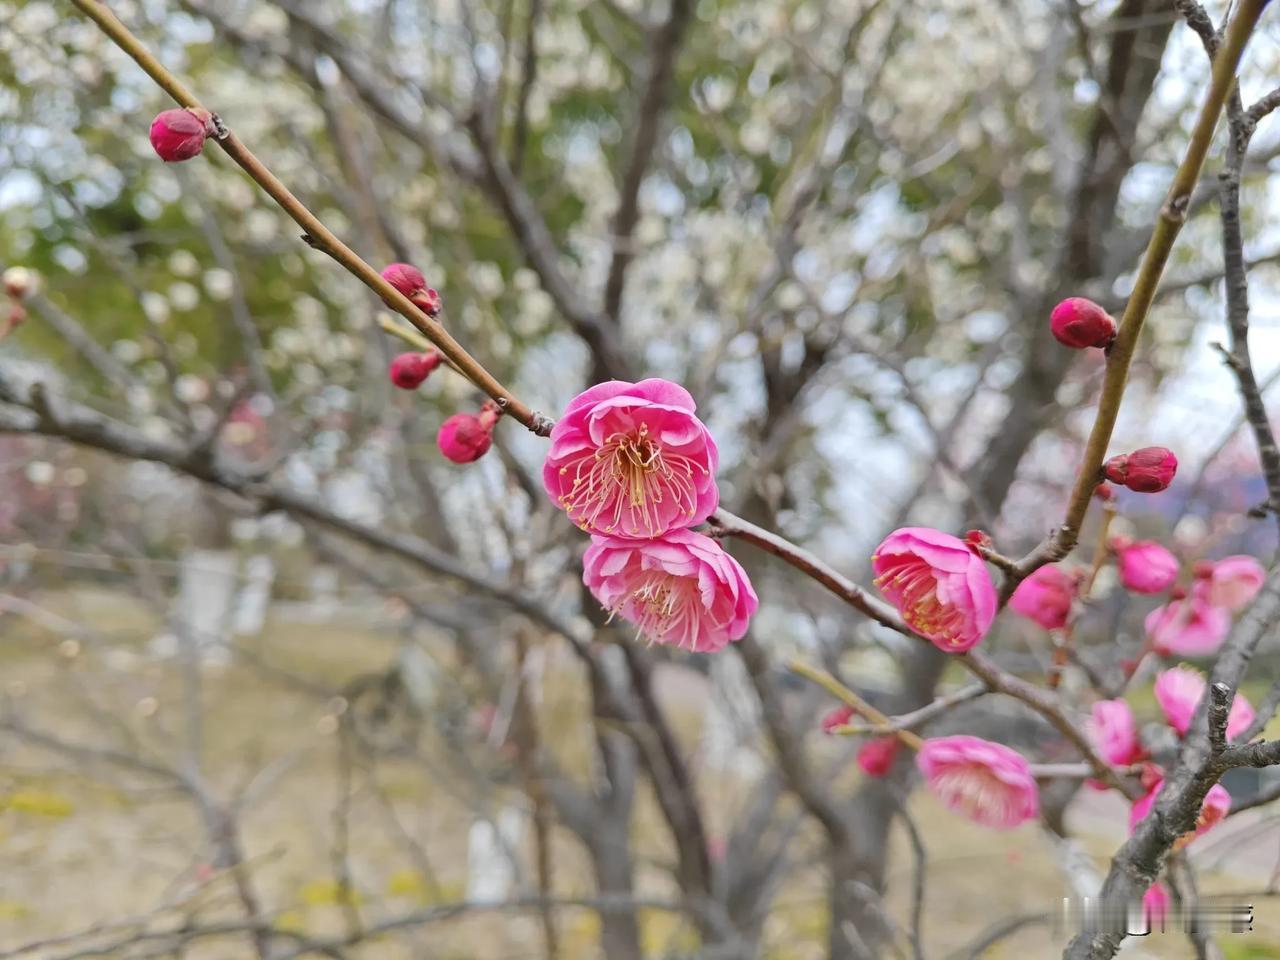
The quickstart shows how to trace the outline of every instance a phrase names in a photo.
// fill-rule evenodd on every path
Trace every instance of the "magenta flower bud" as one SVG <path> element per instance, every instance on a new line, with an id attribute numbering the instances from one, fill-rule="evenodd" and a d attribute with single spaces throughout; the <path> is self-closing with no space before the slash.
<path id="1" fill-rule="evenodd" d="M 491 401 L 487 401 L 478 415 L 463 413 L 456 414 L 446 419 L 438 431 L 437 442 L 439 448 L 446 458 L 455 463 L 462 464 L 476 461 L 486 453 L 491 446 L 492 432 L 499 414 L 497 407 Z"/>
<path id="2" fill-rule="evenodd" d="M 1115 320 L 1099 305 L 1085 298 L 1075 297 L 1061 301 L 1051 312 L 1051 331 L 1054 337 L 1065 346 L 1077 349 L 1093 347 L 1105 348 L 1110 345 L 1116 334 L 1117 326 Z"/>
<path id="3" fill-rule="evenodd" d="M 1114 487 L 1107 483 L 1103 482 L 1098 484 L 1094 492 L 1094 497 L 1103 502 L 1108 502 L 1114 499 L 1116 495 Z"/>
<path id="4" fill-rule="evenodd" d="M 1116 551 L 1121 582 L 1126 588 L 1136 593 L 1151 594 L 1161 593 L 1172 586 L 1178 575 L 1179 565 L 1177 558 L 1165 547 L 1154 541 L 1142 541 L 1127 543 L 1118 539 L 1111 544 Z"/>
<path id="5" fill-rule="evenodd" d="M 382 270 L 381 275 L 387 282 L 408 299 L 412 300 L 426 289 L 426 281 L 424 275 L 415 267 L 409 264 L 401 263 L 394 263 Z"/>
<path id="6" fill-rule="evenodd" d="M 1069 619 L 1073 602 L 1079 591 L 1080 577 L 1055 566 L 1042 566 L 1020 583 L 1009 600 L 1009 607 L 1017 613 L 1033 621 L 1046 630 L 1062 629 Z"/>
<path id="7" fill-rule="evenodd" d="M 407 352 L 398 355 L 389 363 L 388 374 L 391 382 L 401 389 L 412 390 L 421 385 L 441 362 L 439 354 L 433 349 L 424 353 Z"/>
<path id="8" fill-rule="evenodd" d="M 863 772 L 869 776 L 877 778 L 886 776 L 892 767 L 902 741 L 897 736 L 888 735 L 870 739 L 859 748 L 856 757 L 856 761 Z"/>
<path id="9" fill-rule="evenodd" d="M 1110 458 L 1104 465 L 1104 471 L 1107 479 L 1137 492 L 1148 493 L 1160 492 L 1167 488 L 1175 476 L 1178 464 L 1176 456 L 1165 447 L 1145 447 L 1126 455 L 1120 455 Z"/>
<path id="10" fill-rule="evenodd" d="M 847 705 L 842 705 L 834 708 L 824 715 L 820 724 L 822 732 L 826 734 L 833 734 L 836 729 L 849 724 L 855 715 L 854 707 Z"/>
<path id="11" fill-rule="evenodd" d="M 157 153 L 164 162 L 175 162 L 188 160 L 200 154 L 205 140 L 213 131 L 211 114 L 204 110 L 188 108 L 177 108 L 160 112 L 153 121 L 150 130 L 150 142 Z"/>

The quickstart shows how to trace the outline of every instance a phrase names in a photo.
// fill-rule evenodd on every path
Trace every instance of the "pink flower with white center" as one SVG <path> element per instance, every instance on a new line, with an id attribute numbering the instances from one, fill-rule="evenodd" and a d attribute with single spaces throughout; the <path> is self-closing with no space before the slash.
<path id="1" fill-rule="evenodd" d="M 715 652 L 743 636 L 759 602 L 744 570 L 715 540 L 690 530 L 678 529 L 646 541 L 594 535 L 584 558 L 584 583 L 605 609 L 637 626 L 640 634 L 657 643 L 675 646 L 695 652 Z"/>
<path id="2" fill-rule="evenodd" d="M 896 758 L 901 742 L 897 736 L 889 735 L 871 739 L 862 745 L 857 752 L 856 759 L 859 766 L 868 776 L 879 778 L 888 774 Z"/>
<path id="3" fill-rule="evenodd" d="M 1230 614 L 1224 609 L 1210 604 L 1195 594 L 1188 598 L 1174 600 L 1151 611 L 1144 620 L 1144 627 L 1154 650 L 1162 655 L 1205 656 L 1216 652 L 1225 639 L 1230 628 Z"/>
<path id="4" fill-rule="evenodd" d="M 1214 784 L 1206 795 L 1193 830 L 1184 834 L 1175 841 L 1173 850 L 1180 850 L 1196 837 L 1212 828 L 1228 814 L 1231 804 L 1231 797 L 1228 791 L 1219 784 Z M 1133 804 L 1130 814 L 1129 827 L 1131 835 L 1137 826 L 1150 812 L 1163 785 L 1163 779 L 1159 779 L 1151 787 L 1148 793 Z"/>
<path id="5" fill-rule="evenodd" d="M 1010 599 L 1009 606 L 1017 613 L 1033 621 L 1046 630 L 1060 629 L 1067 623 L 1073 602 L 1079 591 L 1080 578 L 1055 566 L 1042 566 L 1020 583 Z"/>
<path id="6" fill-rule="evenodd" d="M 899 611 L 907 625 L 946 652 L 959 653 L 969 650 L 983 638 L 993 622 L 997 609 L 996 591 L 985 564 L 975 551 L 958 538 L 930 528 L 908 527 L 893 532 L 878 546 L 872 558 L 876 585 Z"/>
<path id="7" fill-rule="evenodd" d="M 948 808 L 980 824 L 999 829 L 1009 829 L 1037 816 L 1039 812 L 1038 789 L 1027 762 L 1019 753 L 1003 745 L 968 735 L 957 735 L 926 740 L 917 753 L 916 761 L 930 788 Z"/>
<path id="8" fill-rule="evenodd" d="M 836 729 L 848 725 L 855 715 L 854 707 L 847 705 L 842 705 L 831 710 L 823 716 L 820 724 L 822 732 L 828 734 L 833 734 Z"/>
<path id="9" fill-rule="evenodd" d="M 1086 724 L 1087 732 L 1100 757 L 1113 766 L 1125 766 L 1135 763 L 1143 757 L 1144 751 L 1138 735 L 1133 714 L 1126 701 L 1118 700 L 1098 700 L 1092 705 L 1091 715 Z"/>
<path id="10" fill-rule="evenodd" d="M 1142 904 L 1145 918 L 1149 929 L 1163 929 L 1169 912 L 1171 901 L 1170 895 L 1166 887 L 1161 882 L 1155 881 L 1148 889 L 1143 898 Z"/>
<path id="11" fill-rule="evenodd" d="M 638 382 L 610 381 L 593 386 L 573 399 L 551 433 L 551 448 L 544 463 L 543 478 L 548 495 L 578 526 L 591 533 L 623 538 L 650 538 L 703 522 L 719 505 L 715 476 L 718 465 L 718 449 L 704 424 L 695 416 L 695 402 L 685 389 L 665 379 L 649 379 Z"/>
<path id="12" fill-rule="evenodd" d="M 1249 604 L 1260 590 L 1265 580 L 1265 570 L 1255 558 L 1245 555 L 1225 557 L 1217 561 L 1198 565 L 1196 572 L 1198 580 L 1196 590 L 1201 593 L 1206 602 L 1236 613 Z"/>
<path id="13" fill-rule="evenodd" d="M 1122 584 L 1131 591 L 1144 594 L 1160 593 L 1170 588 L 1177 579 L 1179 564 L 1174 554 L 1156 541 L 1129 542 L 1118 537 L 1112 544 L 1116 551 L 1118 568 Z"/>

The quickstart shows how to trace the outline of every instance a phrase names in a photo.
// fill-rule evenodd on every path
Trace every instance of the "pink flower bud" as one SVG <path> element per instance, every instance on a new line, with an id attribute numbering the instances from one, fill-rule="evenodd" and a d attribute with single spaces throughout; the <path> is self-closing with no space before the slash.
<path id="1" fill-rule="evenodd" d="M 411 301 L 430 317 L 437 317 L 442 308 L 442 301 L 438 292 L 433 288 L 428 287 L 409 297 Z"/>
<path id="2" fill-rule="evenodd" d="M 389 378 L 394 385 L 402 389 L 413 390 L 422 384 L 440 363 L 440 356 L 434 349 L 423 353 L 408 352 L 397 355 L 391 362 L 388 369 Z"/>
<path id="3" fill-rule="evenodd" d="M 1113 500 L 1116 494 L 1114 488 L 1109 484 L 1104 482 L 1098 484 L 1094 492 L 1094 497 L 1103 502 L 1107 502 Z"/>
<path id="4" fill-rule="evenodd" d="M 400 293 L 411 300 L 425 291 L 426 287 L 426 281 L 424 275 L 415 267 L 409 264 L 401 263 L 392 263 L 381 272 L 381 276 Z"/>
<path id="5" fill-rule="evenodd" d="M 1126 455 L 1120 455 L 1110 458 L 1104 465 L 1104 471 L 1107 479 L 1137 492 L 1152 493 L 1166 489 L 1174 478 L 1177 467 L 1177 458 L 1169 449 L 1161 447 L 1145 447 Z"/>
<path id="6" fill-rule="evenodd" d="M 5 270 L 3 274 L 3 284 L 5 292 L 9 297 L 18 300 L 24 299 L 30 291 L 32 286 L 32 274 L 27 268 L 14 266 Z"/>
<path id="7" fill-rule="evenodd" d="M 1038 569 L 1020 583 L 1010 599 L 1008 606 L 1017 613 L 1032 620 L 1046 630 L 1062 629 L 1068 621 L 1073 601 L 1078 594 L 1080 581 L 1079 576 L 1055 566 L 1045 566 Z"/>
<path id="8" fill-rule="evenodd" d="M 821 721 L 821 729 L 823 733 L 831 734 L 838 728 L 849 724 L 855 714 L 854 707 L 847 705 L 843 705 L 834 708 L 824 715 Z"/>
<path id="9" fill-rule="evenodd" d="M 437 436 L 438 446 L 447 459 L 460 464 L 474 462 L 486 453 L 491 445 L 492 431 L 499 414 L 498 408 L 491 401 L 487 401 L 478 415 L 459 413 L 448 418 L 441 426 Z"/>
<path id="10" fill-rule="evenodd" d="M 1179 566 L 1177 558 L 1165 547 L 1154 541 L 1140 541 L 1127 544 L 1112 543 L 1117 552 L 1117 560 L 1121 581 L 1126 588 L 1136 593 L 1149 594 L 1160 593 L 1172 586 L 1178 575 Z"/>
<path id="11" fill-rule="evenodd" d="M 174 162 L 188 160 L 200 154 L 206 138 L 213 132 L 211 114 L 204 110 L 175 108 L 161 112 L 153 121 L 150 130 L 150 141 L 157 154 L 166 162 Z"/>
<path id="12" fill-rule="evenodd" d="M 1061 301 L 1051 312 L 1051 330 L 1054 337 L 1065 346 L 1078 349 L 1093 347 L 1105 348 L 1110 345 L 1116 334 L 1116 322 L 1101 306 L 1085 298 L 1074 297 Z"/>
<path id="13" fill-rule="evenodd" d="M 859 748 L 856 758 L 859 767 L 869 776 L 878 778 L 887 775 L 892 767 L 900 746 L 900 739 L 894 735 L 871 738 Z"/>

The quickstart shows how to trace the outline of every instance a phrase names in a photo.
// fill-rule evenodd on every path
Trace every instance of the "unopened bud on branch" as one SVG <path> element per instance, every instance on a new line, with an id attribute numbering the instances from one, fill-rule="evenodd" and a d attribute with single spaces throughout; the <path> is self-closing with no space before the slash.
<path id="1" fill-rule="evenodd" d="M 1063 345 L 1078 349 L 1094 347 L 1103 348 L 1109 346 L 1116 334 L 1117 326 L 1115 321 L 1101 306 L 1085 298 L 1073 297 L 1062 301 L 1051 311 L 1051 333 Z"/>
<path id="2" fill-rule="evenodd" d="M 1177 468 L 1177 457 L 1165 447 L 1146 447 L 1128 454 L 1111 457 L 1104 465 L 1104 472 L 1107 479 L 1137 492 L 1152 493 L 1166 489 L 1174 478 Z"/>

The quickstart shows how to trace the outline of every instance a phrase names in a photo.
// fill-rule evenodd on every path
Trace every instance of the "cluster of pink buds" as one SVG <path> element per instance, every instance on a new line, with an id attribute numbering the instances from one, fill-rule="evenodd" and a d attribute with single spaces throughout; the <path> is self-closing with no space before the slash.
<path id="1" fill-rule="evenodd" d="M 439 293 L 434 288 L 428 287 L 423 273 L 412 265 L 403 263 L 393 263 L 382 271 L 381 275 L 388 283 L 430 317 L 438 317 L 442 308 L 442 300 Z"/>
<path id="2" fill-rule="evenodd" d="M 0 332 L 1 339 L 25 321 L 27 316 L 24 301 L 31 291 L 34 283 L 31 271 L 23 267 L 11 267 L 4 271 L 2 279 L 4 291 L 9 303 L 5 326 Z"/>
<path id="3" fill-rule="evenodd" d="M 177 108 L 160 112 L 153 121 L 150 130 L 150 141 L 157 155 L 165 162 L 178 162 L 190 159 L 200 154 L 206 139 L 216 131 L 212 115 L 206 110 L 194 108 Z"/>
<path id="4" fill-rule="evenodd" d="M 1051 333 L 1063 345 L 1076 349 L 1097 348 L 1108 349 L 1116 336 L 1117 328 L 1115 320 L 1099 305 L 1085 298 L 1073 297 L 1062 301 L 1053 309 L 1050 319 Z"/>

